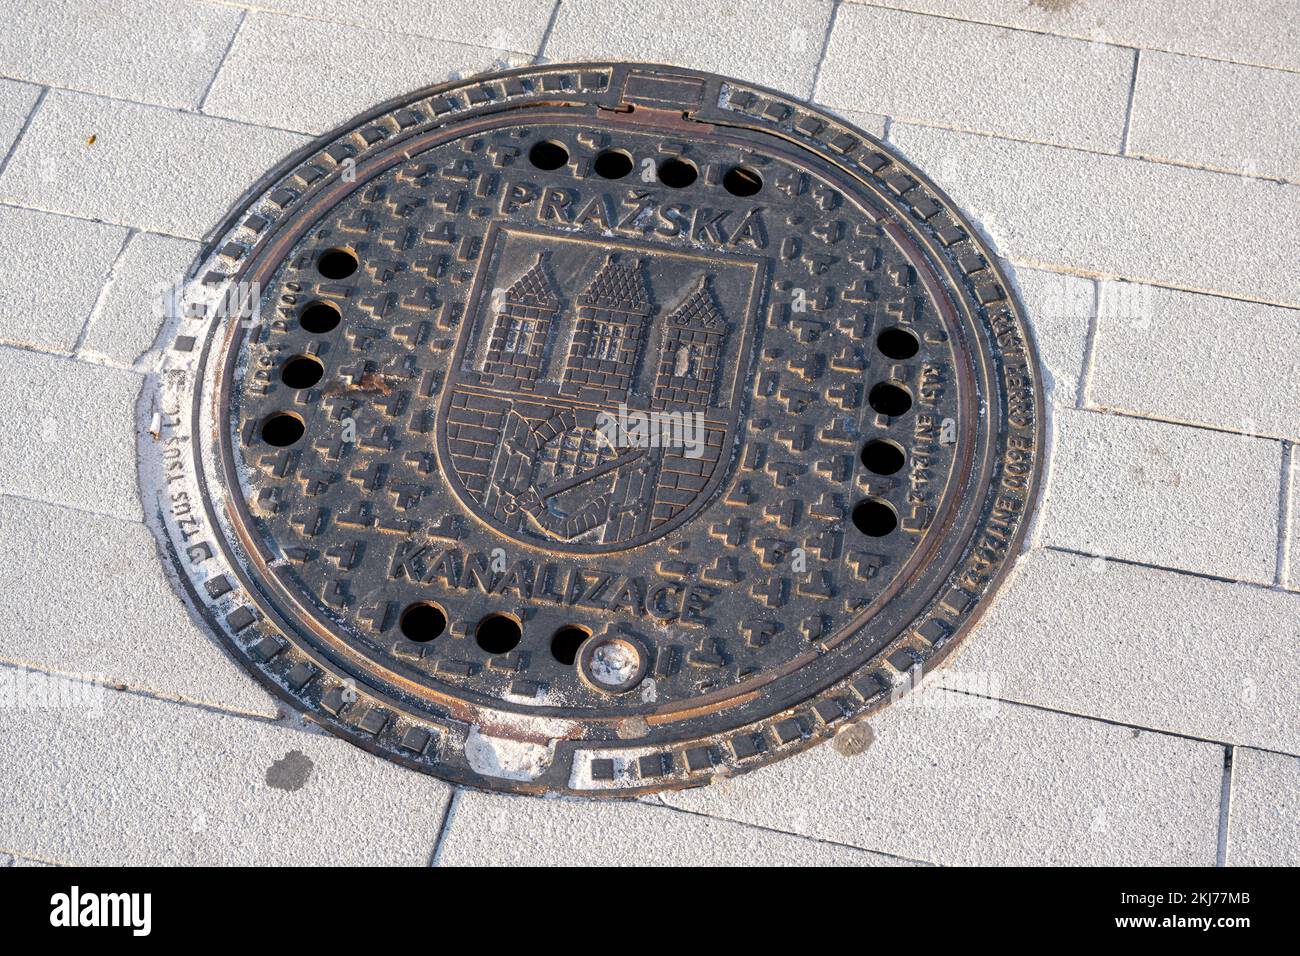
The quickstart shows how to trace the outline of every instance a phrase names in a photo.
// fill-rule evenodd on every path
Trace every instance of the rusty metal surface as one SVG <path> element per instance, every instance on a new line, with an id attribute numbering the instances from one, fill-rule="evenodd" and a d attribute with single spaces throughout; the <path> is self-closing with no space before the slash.
<path id="1" fill-rule="evenodd" d="M 1042 468 L 1042 401 L 1036 365 L 1020 313 L 989 253 L 945 197 L 874 139 L 807 105 L 737 81 L 675 68 L 600 63 L 535 67 L 416 92 L 326 135 L 269 175 L 218 229 L 187 287 L 155 401 L 161 423 L 143 477 L 181 587 L 235 654 L 265 683 L 314 720 L 379 754 L 460 783 L 498 789 L 623 795 L 710 782 L 799 750 L 887 703 L 915 667 L 934 667 L 984 608 L 1020 545 Z"/>

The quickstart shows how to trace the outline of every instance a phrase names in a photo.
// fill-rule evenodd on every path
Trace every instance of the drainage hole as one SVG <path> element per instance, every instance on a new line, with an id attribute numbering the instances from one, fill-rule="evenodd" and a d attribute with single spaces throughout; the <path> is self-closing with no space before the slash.
<path id="1" fill-rule="evenodd" d="M 550 649 L 554 658 L 564 665 L 571 666 L 575 664 L 579 648 L 584 641 L 590 636 L 590 631 L 583 627 L 575 625 L 567 625 L 556 631 L 551 640 Z"/>
<path id="2" fill-rule="evenodd" d="M 445 614 L 441 607 L 431 602 L 417 602 L 406 607 L 400 618 L 399 627 L 404 637 L 413 642 L 421 643 L 430 641 L 442 634 L 446 627 L 447 621 Z"/>
<path id="3" fill-rule="evenodd" d="M 598 154 L 593 163 L 593 169 L 600 177 L 608 179 L 620 179 L 627 175 L 633 168 L 633 158 L 627 153 L 620 150 L 609 150 Z"/>
<path id="4" fill-rule="evenodd" d="M 692 163 L 679 158 L 673 158 L 664 161 L 658 165 L 658 178 L 663 184 L 673 188 L 683 188 L 692 184 L 698 176 L 698 171 Z"/>
<path id="5" fill-rule="evenodd" d="M 534 167 L 544 170 L 554 170 L 562 167 L 569 161 L 569 154 L 567 149 L 563 144 L 553 141 L 543 141 L 534 145 L 529 152 L 529 160 Z"/>
<path id="6" fill-rule="evenodd" d="M 730 193 L 739 197 L 747 197 L 757 194 L 762 188 L 763 182 L 759 174 L 754 170 L 741 166 L 737 166 L 728 170 L 723 179 L 723 187 Z"/>
<path id="7" fill-rule="evenodd" d="M 881 353 L 892 359 L 899 360 L 906 360 L 916 355 L 919 350 L 919 341 L 914 333 L 903 328 L 893 327 L 882 330 L 877 339 L 877 346 Z"/>
<path id="8" fill-rule="evenodd" d="M 281 371 L 281 380 L 289 387 L 295 389 L 307 389 L 319 382 L 324 375 L 323 364 L 314 358 L 307 356 L 295 356 L 286 362 Z"/>
<path id="9" fill-rule="evenodd" d="M 892 475 L 901 470 L 905 463 L 905 455 L 902 449 L 893 442 L 877 439 L 866 444 L 863 448 L 861 454 L 861 461 L 868 470 L 879 475 Z"/>
<path id="10" fill-rule="evenodd" d="M 341 320 L 341 314 L 337 307 L 330 303 L 322 301 L 310 303 L 300 314 L 299 321 L 303 329 L 312 334 L 324 334 L 336 328 Z"/>
<path id="11" fill-rule="evenodd" d="M 305 429 L 302 419 L 292 413 L 280 412 L 269 416 L 263 423 L 261 429 L 261 438 L 268 444 L 278 447 L 286 447 L 294 444 L 303 436 Z"/>
<path id="12" fill-rule="evenodd" d="M 903 415 L 911 408 L 912 399 L 906 388 L 890 383 L 880 383 L 873 387 L 870 392 L 868 398 L 870 406 L 878 413 L 891 417 L 897 417 Z"/>
<path id="13" fill-rule="evenodd" d="M 856 505 L 852 513 L 852 520 L 856 528 L 865 535 L 873 537 L 884 537 L 896 529 L 898 521 L 896 513 L 891 505 L 881 500 L 867 499 Z"/>
<path id="14" fill-rule="evenodd" d="M 324 277 L 330 279 L 343 279 L 354 273 L 358 267 L 358 260 L 355 254 L 349 250 L 340 248 L 333 248 L 322 253 L 317 260 L 317 270 Z"/>
<path id="15" fill-rule="evenodd" d="M 481 649 L 491 654 L 504 654 L 514 649 L 520 642 L 522 634 L 519 622 L 506 614 L 490 614 L 481 620 L 476 629 L 476 640 Z"/>

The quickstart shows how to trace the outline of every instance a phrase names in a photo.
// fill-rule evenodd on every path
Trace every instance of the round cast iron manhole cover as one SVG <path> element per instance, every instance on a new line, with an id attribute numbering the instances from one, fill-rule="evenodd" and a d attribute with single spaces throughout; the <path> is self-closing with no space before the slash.
<path id="1" fill-rule="evenodd" d="M 517 791 L 623 795 L 710 782 L 798 751 L 885 704 L 916 667 L 933 667 L 971 626 L 1017 554 L 1038 486 L 1043 437 L 1041 385 L 1022 314 L 989 252 L 942 192 L 871 137 L 807 104 L 743 82 L 677 68 L 593 62 L 533 67 L 422 90 L 377 108 L 298 152 L 252 190 L 219 228 L 183 290 L 142 450 L 144 481 L 182 588 L 239 660 L 279 696 L 338 735 L 393 760 L 466 785 Z"/>

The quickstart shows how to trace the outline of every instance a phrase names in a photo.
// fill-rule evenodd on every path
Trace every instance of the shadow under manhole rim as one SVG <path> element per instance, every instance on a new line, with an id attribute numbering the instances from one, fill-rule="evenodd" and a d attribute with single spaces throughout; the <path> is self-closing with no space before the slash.
<path id="1" fill-rule="evenodd" d="M 269 173 L 215 231 L 186 285 L 150 406 L 163 428 L 140 439 L 142 485 L 182 592 L 234 655 L 270 690 L 330 730 L 384 757 L 469 787 L 624 797 L 739 774 L 810 746 L 880 708 L 916 665 L 932 669 L 972 627 L 1018 552 L 1039 488 L 1044 432 L 1040 376 L 1020 306 L 977 234 L 923 174 L 869 135 L 800 101 L 734 79 L 642 63 L 547 64 L 424 89 L 384 104 L 311 143 Z"/>

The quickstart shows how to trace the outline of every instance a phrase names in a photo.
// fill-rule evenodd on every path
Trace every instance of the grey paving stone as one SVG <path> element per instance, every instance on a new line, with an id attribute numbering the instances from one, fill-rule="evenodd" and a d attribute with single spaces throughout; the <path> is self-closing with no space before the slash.
<path id="1" fill-rule="evenodd" d="M 1135 54 L 1130 49 L 871 7 L 847 5 L 839 9 L 819 77 L 817 98 L 829 104 L 871 110 L 891 117 L 1112 152 L 1120 152 Z"/>
<path id="2" fill-rule="evenodd" d="M 1295 16 L 1293 0 L 1239 0 L 1227 13 L 1220 0 L 1144 0 L 1140 3 L 1117 4 L 1110 0 L 848 0 L 899 8 L 1124 45 L 1163 50 L 1300 70 L 1300 23 Z"/>
<path id="3" fill-rule="evenodd" d="M 1050 398 L 1054 404 L 1072 407 L 1076 404 L 1085 361 L 1090 323 L 1095 313 L 1096 286 L 1093 280 L 1065 274 L 1048 272 L 1023 267 L 1018 269 L 1004 264 L 1017 288 L 1028 312 L 1041 363 L 1045 367 Z"/>
<path id="4" fill-rule="evenodd" d="M 40 90 L 38 86 L 0 79 L 0 164 L 2 162 L 17 138 L 39 97 Z"/>
<path id="5" fill-rule="evenodd" d="M 0 274 L 0 342 L 71 353 L 90 314 L 103 284 L 128 232 L 123 228 L 18 208 L 0 208 L 0 254 L 5 264 Z"/>
<path id="6" fill-rule="evenodd" d="M 1137 280 L 1283 304 L 1300 305 L 1300 272 L 1293 268 L 1289 252 L 1300 245 L 1300 187 L 1144 161 L 897 123 L 891 126 L 890 139 L 963 206 L 1003 256 L 1022 264 Z"/>
<path id="7" fill-rule="evenodd" d="M 1240 432 L 1293 439 L 1300 438 L 1300 350 L 1282 345 L 1300 340 L 1300 311 L 1103 279 L 1088 394 L 1090 405 Z"/>
<path id="8" fill-rule="evenodd" d="M 150 350 L 156 339 L 163 321 L 166 296 L 180 282 L 201 248 L 200 243 L 145 233 L 135 233 L 128 241 L 96 306 L 80 350 L 82 356 L 129 366 Z"/>
<path id="9" fill-rule="evenodd" d="M 0 346 L 0 408 L 4 408 L 5 424 L 0 430 L 0 492 L 137 521 L 142 515 L 137 488 L 135 461 L 135 403 L 143 381 L 136 373 Z"/>
<path id="10" fill-rule="evenodd" d="M 232 6 L 193 2 L 176 3 L 165 0 L 133 0 L 127 3 L 97 4 L 69 4 L 53 0 L 6 0 L 4 32 L 0 32 L 0 63 L 7 76 L 155 104 L 183 107 L 197 106 L 239 21 L 240 11 Z"/>
<path id="11" fill-rule="evenodd" d="M 1297 450 L 1297 446 L 1291 445 L 1289 460 L 1283 479 L 1287 487 L 1287 496 L 1289 515 L 1288 527 L 1283 549 L 1284 563 L 1282 569 L 1282 586 L 1300 591 L 1300 454 Z"/>
<path id="12" fill-rule="evenodd" d="M 810 97 L 816 64 L 821 54 L 832 4 L 829 0 L 772 0 L 743 4 L 717 0 L 583 0 L 566 0 L 560 6 L 544 52 L 546 60 L 614 59 L 659 62 L 696 68 L 761 83 L 797 97 Z"/>
<path id="13" fill-rule="evenodd" d="M 1300 595 L 1250 585 L 1226 583 L 1134 565 L 1039 549 L 1024 558 L 1002 594 L 951 665 L 954 670 L 998 674 L 998 696 L 1058 710 L 1236 744 L 1300 752 L 1300 712 L 1295 705 L 1296 688 L 1300 685 L 1300 660 L 1293 635 L 1300 616 Z"/>
<path id="14" fill-rule="evenodd" d="M 192 620 L 165 577 L 153 537 L 145 525 L 10 497 L 0 497 L 0 611 L 5 623 L 0 630 L 0 660 L 65 674 L 90 674 L 135 690 L 273 717 L 279 712 L 272 698 Z"/>
<path id="15" fill-rule="evenodd" d="M 1236 580 L 1273 584 L 1276 576 L 1281 464 L 1281 446 L 1279 442 L 1136 418 L 1059 408 L 1054 421 L 1055 434 L 1040 540 L 1044 545 Z"/>
<path id="16" fill-rule="evenodd" d="M 1236 866 L 1300 866 L 1300 758 L 1238 747 L 1234 752 L 1226 864 Z"/>
<path id="17" fill-rule="evenodd" d="M 897 703 L 872 722 L 875 740 L 866 751 L 846 758 L 832 743 L 710 788 L 668 794 L 665 798 L 673 806 L 942 864 L 1209 865 L 1215 860 L 1223 749 L 1216 746 L 1023 707 L 933 689 L 921 694 L 916 704 Z"/>
<path id="18" fill-rule="evenodd" d="M 110 691 L 77 706 L 0 707 L 0 846 L 25 855 L 87 865 L 423 865 L 429 859 L 451 789 L 428 777 L 376 758 L 338 738 L 276 723 Z M 46 699 L 66 700 L 69 695 L 47 690 Z"/>
<path id="19" fill-rule="evenodd" d="M 535 53 L 538 49 L 556 0 L 440 0 L 436 3 L 421 3 L 408 0 L 258 0 L 256 7 L 374 28 L 400 34 L 443 39 L 482 46 L 501 52 Z"/>
<path id="20" fill-rule="evenodd" d="M 0 201 L 134 226 L 149 231 L 199 239 L 252 183 L 277 160 L 307 140 L 299 134 L 247 126 L 222 119 L 74 93 L 50 91 L 18 146 L 0 180 Z"/>
<path id="21" fill-rule="evenodd" d="M 721 819 L 682 812 L 645 802 L 622 803 L 515 797 L 466 792 L 459 798 L 437 862 L 446 866 L 850 866 L 896 865 L 903 861 L 887 856 L 786 834 L 775 833 Z"/>
<path id="22" fill-rule="evenodd" d="M 45 862 L 24 857 L 0 853 L 0 867 L 41 867 L 53 865 Z"/>
<path id="23" fill-rule="evenodd" d="M 294 17 L 250 13 L 220 72 L 204 107 L 205 112 L 258 124 L 318 134 L 389 98 L 434 83 L 505 65 L 494 51 L 476 47 Z M 275 87 L 276 96 L 266 96 L 265 83 Z M 518 57 L 515 66 L 527 61 Z"/>
<path id="24" fill-rule="evenodd" d="M 854 125 L 860 129 L 875 136 L 879 139 L 884 139 L 886 127 L 886 117 L 875 113 L 837 107 L 831 107 L 819 102 L 818 106 Z"/>
<path id="25" fill-rule="evenodd" d="M 1296 150 L 1294 132 L 1300 124 L 1300 74 L 1154 52 L 1143 54 L 1135 88 L 1127 152 L 1136 155 L 1295 181 L 1300 180 L 1300 151 Z"/>

